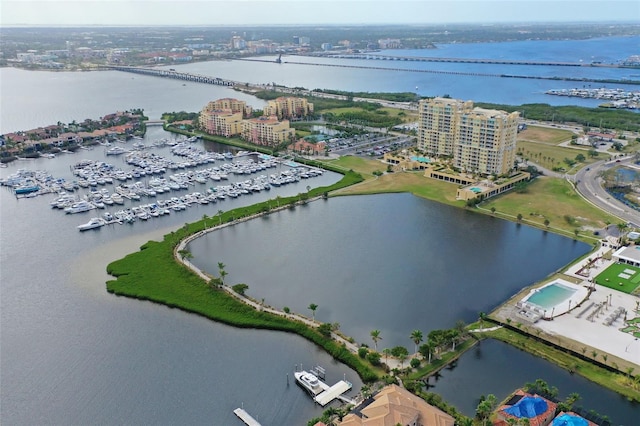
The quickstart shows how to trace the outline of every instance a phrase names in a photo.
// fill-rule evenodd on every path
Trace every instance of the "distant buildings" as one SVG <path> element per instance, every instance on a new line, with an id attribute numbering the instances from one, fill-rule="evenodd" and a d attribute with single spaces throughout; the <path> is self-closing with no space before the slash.
<path id="1" fill-rule="evenodd" d="M 252 115 L 252 108 L 245 101 L 241 101 L 233 98 L 222 98 L 208 103 L 203 110 L 205 112 L 209 111 L 224 110 L 229 110 L 235 113 L 241 113 L 244 119 Z"/>
<path id="2" fill-rule="evenodd" d="M 225 98 L 210 102 L 200 112 L 199 121 L 200 127 L 211 134 L 229 137 L 237 135 L 249 142 L 260 145 L 269 146 L 276 146 L 286 142 L 293 142 L 295 138 L 295 129 L 290 128 L 288 120 L 278 120 L 278 114 L 283 117 L 297 116 L 296 112 L 312 109 L 312 104 L 300 103 L 294 98 L 279 98 L 274 101 L 270 101 L 271 106 L 266 107 L 264 117 L 249 119 L 252 109 L 243 101 L 230 98 Z"/>
<path id="3" fill-rule="evenodd" d="M 308 102 L 306 99 L 293 97 L 279 97 L 274 100 L 270 100 L 263 110 L 263 116 L 275 116 L 281 119 L 285 118 L 287 119 L 304 117 L 313 114 L 313 104 Z"/>
<path id="4" fill-rule="evenodd" d="M 473 102 L 444 98 L 421 100 L 419 110 L 418 148 L 423 151 L 432 155 L 451 158 L 453 166 L 462 171 L 487 175 L 504 175 L 513 169 L 516 155 L 516 139 L 519 115 L 517 112 L 509 113 L 503 111 L 474 108 Z"/>

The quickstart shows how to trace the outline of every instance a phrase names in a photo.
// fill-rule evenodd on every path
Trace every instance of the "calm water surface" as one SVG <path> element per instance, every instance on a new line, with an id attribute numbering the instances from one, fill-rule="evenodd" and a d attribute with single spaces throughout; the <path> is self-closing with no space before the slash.
<path id="1" fill-rule="evenodd" d="M 264 218 L 212 233 L 191 243 L 189 249 L 194 255 L 193 262 L 211 273 L 217 273 L 217 262 L 224 262 L 229 281 L 249 284 L 248 295 L 281 308 L 287 306 L 296 312 L 311 314 L 307 308 L 311 302 L 319 305 L 315 315 L 321 321 L 341 324 L 344 332 L 361 342 L 371 344 L 369 334 L 374 328 L 382 331 L 381 347 L 411 346 L 409 336 L 413 329 L 428 330 L 453 327 L 457 320 L 474 321 L 480 311 L 487 312 L 515 293 L 588 251 L 588 245 L 527 227 L 424 200 L 408 194 L 387 194 L 364 197 L 339 197 L 276 213 Z"/>

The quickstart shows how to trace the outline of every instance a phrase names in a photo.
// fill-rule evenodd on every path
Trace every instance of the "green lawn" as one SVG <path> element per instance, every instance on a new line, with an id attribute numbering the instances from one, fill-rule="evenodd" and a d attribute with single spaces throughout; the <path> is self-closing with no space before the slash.
<path id="1" fill-rule="evenodd" d="M 527 188 L 526 192 L 522 193 L 511 191 L 503 195 L 491 198 L 486 202 L 481 204 L 482 208 L 490 209 L 495 206 L 497 212 L 506 214 L 514 217 L 521 213 L 524 223 L 544 227 L 544 220 L 549 219 L 550 227 L 564 230 L 565 232 L 572 233 L 575 229 L 579 229 L 581 234 L 593 235 L 588 229 L 601 228 L 607 223 L 615 223 L 620 220 L 587 203 L 566 180 L 555 178 L 543 177 L 535 179 Z"/>
<path id="2" fill-rule="evenodd" d="M 612 264 L 595 278 L 596 283 L 625 293 L 631 294 L 640 284 L 640 268 L 635 267 L 627 264 Z M 633 274 L 627 274 L 630 278 L 623 278 L 618 275 L 623 274 L 625 270 L 631 270 L 636 272 Z"/>

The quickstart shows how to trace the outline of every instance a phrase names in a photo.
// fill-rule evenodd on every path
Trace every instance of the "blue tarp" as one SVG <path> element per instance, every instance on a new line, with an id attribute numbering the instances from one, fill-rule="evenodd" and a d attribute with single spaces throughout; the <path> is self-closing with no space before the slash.
<path id="1" fill-rule="evenodd" d="M 552 423 L 552 426 L 588 426 L 588 421 L 583 418 L 578 416 L 565 413 L 555 418 Z"/>
<path id="2" fill-rule="evenodd" d="M 547 402 L 543 398 L 537 397 L 530 397 L 528 396 L 523 398 L 514 405 L 504 410 L 506 413 L 519 418 L 533 418 L 547 411 L 548 407 Z"/>

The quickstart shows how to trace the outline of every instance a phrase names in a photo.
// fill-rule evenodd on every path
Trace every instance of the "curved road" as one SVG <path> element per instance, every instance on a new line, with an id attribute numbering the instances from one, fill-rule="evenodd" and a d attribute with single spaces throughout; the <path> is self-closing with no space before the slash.
<path id="1" fill-rule="evenodd" d="M 602 180 L 599 176 L 600 172 L 607 170 L 617 165 L 626 165 L 633 164 L 633 157 L 628 157 L 618 161 L 616 160 L 603 160 L 583 168 L 576 173 L 574 180 L 577 184 L 577 189 L 582 196 L 596 206 L 618 217 L 626 223 L 630 223 L 637 227 L 640 227 L 640 212 L 637 211 L 617 200 L 605 191 L 602 185 Z"/>

